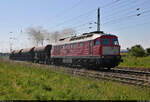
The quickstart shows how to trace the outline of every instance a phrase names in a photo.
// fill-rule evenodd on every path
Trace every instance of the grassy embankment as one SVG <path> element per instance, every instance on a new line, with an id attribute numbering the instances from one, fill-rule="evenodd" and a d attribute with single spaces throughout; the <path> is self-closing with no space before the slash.
<path id="1" fill-rule="evenodd" d="M 148 88 L 140 88 L 135 86 L 131 86 L 119 83 L 117 83 L 109 81 L 95 81 L 91 79 L 84 77 L 77 77 L 67 74 L 62 73 L 64 72 L 58 71 L 54 72 L 53 70 L 47 68 L 43 69 L 31 65 L 19 64 L 1 61 L 0 64 L 0 100 L 17 100 L 15 99 L 24 100 L 31 100 L 31 99 L 35 100 L 39 99 L 68 100 L 75 100 L 73 99 L 80 100 L 78 99 L 87 100 L 138 100 L 150 100 L 150 89 Z"/>
<path id="2" fill-rule="evenodd" d="M 150 68 L 150 56 L 144 57 L 140 57 L 128 56 L 127 53 L 125 57 L 123 57 L 123 62 L 119 64 L 121 65 L 118 66 L 123 67 L 132 67 L 145 68 Z"/>

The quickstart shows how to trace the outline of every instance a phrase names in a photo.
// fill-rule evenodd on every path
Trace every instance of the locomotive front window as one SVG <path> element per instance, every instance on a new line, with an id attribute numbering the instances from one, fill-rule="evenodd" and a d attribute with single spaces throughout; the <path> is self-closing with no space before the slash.
<path id="1" fill-rule="evenodd" d="M 110 40 L 108 38 L 104 38 L 103 40 L 102 38 L 102 45 L 109 45 L 110 44 Z"/>
<path id="2" fill-rule="evenodd" d="M 119 43 L 117 39 L 115 38 L 113 39 L 112 40 L 112 44 L 115 45 L 119 45 Z"/>

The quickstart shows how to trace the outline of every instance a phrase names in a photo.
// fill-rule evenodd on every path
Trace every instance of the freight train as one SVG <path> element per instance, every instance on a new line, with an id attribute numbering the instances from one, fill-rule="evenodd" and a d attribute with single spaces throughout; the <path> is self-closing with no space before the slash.
<path id="1" fill-rule="evenodd" d="M 96 32 L 85 33 L 79 36 L 68 37 L 60 39 L 58 42 L 53 44 L 47 45 L 43 47 L 34 47 L 27 49 L 16 50 L 12 51 L 10 55 L 10 59 L 12 60 L 29 61 L 37 63 L 51 64 L 58 65 L 70 65 L 75 66 L 73 65 L 78 65 L 86 67 L 94 68 L 95 67 L 100 69 L 103 68 L 109 68 L 107 69 L 113 68 L 119 64 L 122 60 L 120 54 L 120 46 L 118 41 L 118 37 L 116 35 L 108 34 L 103 33 L 105 32 L 99 31 L 94 31 Z"/>

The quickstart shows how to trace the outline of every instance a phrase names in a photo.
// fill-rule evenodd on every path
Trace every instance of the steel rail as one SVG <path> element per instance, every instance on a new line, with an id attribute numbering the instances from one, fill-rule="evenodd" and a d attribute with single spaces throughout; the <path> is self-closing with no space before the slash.
<path id="1" fill-rule="evenodd" d="M 116 71 L 128 72 L 141 74 L 145 74 L 150 75 L 150 72 L 148 71 L 136 70 L 124 68 L 117 68 L 119 67 L 112 69 Z"/>

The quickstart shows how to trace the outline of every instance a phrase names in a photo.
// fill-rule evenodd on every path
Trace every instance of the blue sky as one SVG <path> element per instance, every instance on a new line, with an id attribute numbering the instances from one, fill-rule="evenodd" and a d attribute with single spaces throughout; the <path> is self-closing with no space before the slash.
<path id="1" fill-rule="evenodd" d="M 0 45 L 1 43 L 0 52 L 8 52 L 10 48 L 9 41 L 13 42 L 13 49 L 17 49 L 24 48 L 32 46 L 27 38 L 26 30 L 28 27 L 32 27 L 41 26 L 46 29 L 50 32 L 57 31 L 61 30 L 65 28 L 74 28 L 79 34 L 90 31 L 96 30 L 96 25 L 94 24 L 90 25 L 89 23 L 97 22 L 96 15 L 97 17 L 97 8 L 101 6 L 101 29 L 105 32 L 114 34 L 118 36 L 120 44 L 122 49 L 130 48 L 132 46 L 136 44 L 141 44 L 145 48 L 150 47 L 150 10 L 150 0 L 0 0 L 0 14 L 1 12 L 0 21 Z M 15 37 L 15 40 L 8 40 L 11 36 Z M 141 13 L 140 17 L 135 15 Z M 92 29 L 88 29 L 91 25 Z M 140 8 L 140 11 L 135 9 Z M 21 34 L 21 28 L 23 32 Z M 8 33 L 12 31 L 14 33 Z"/>

